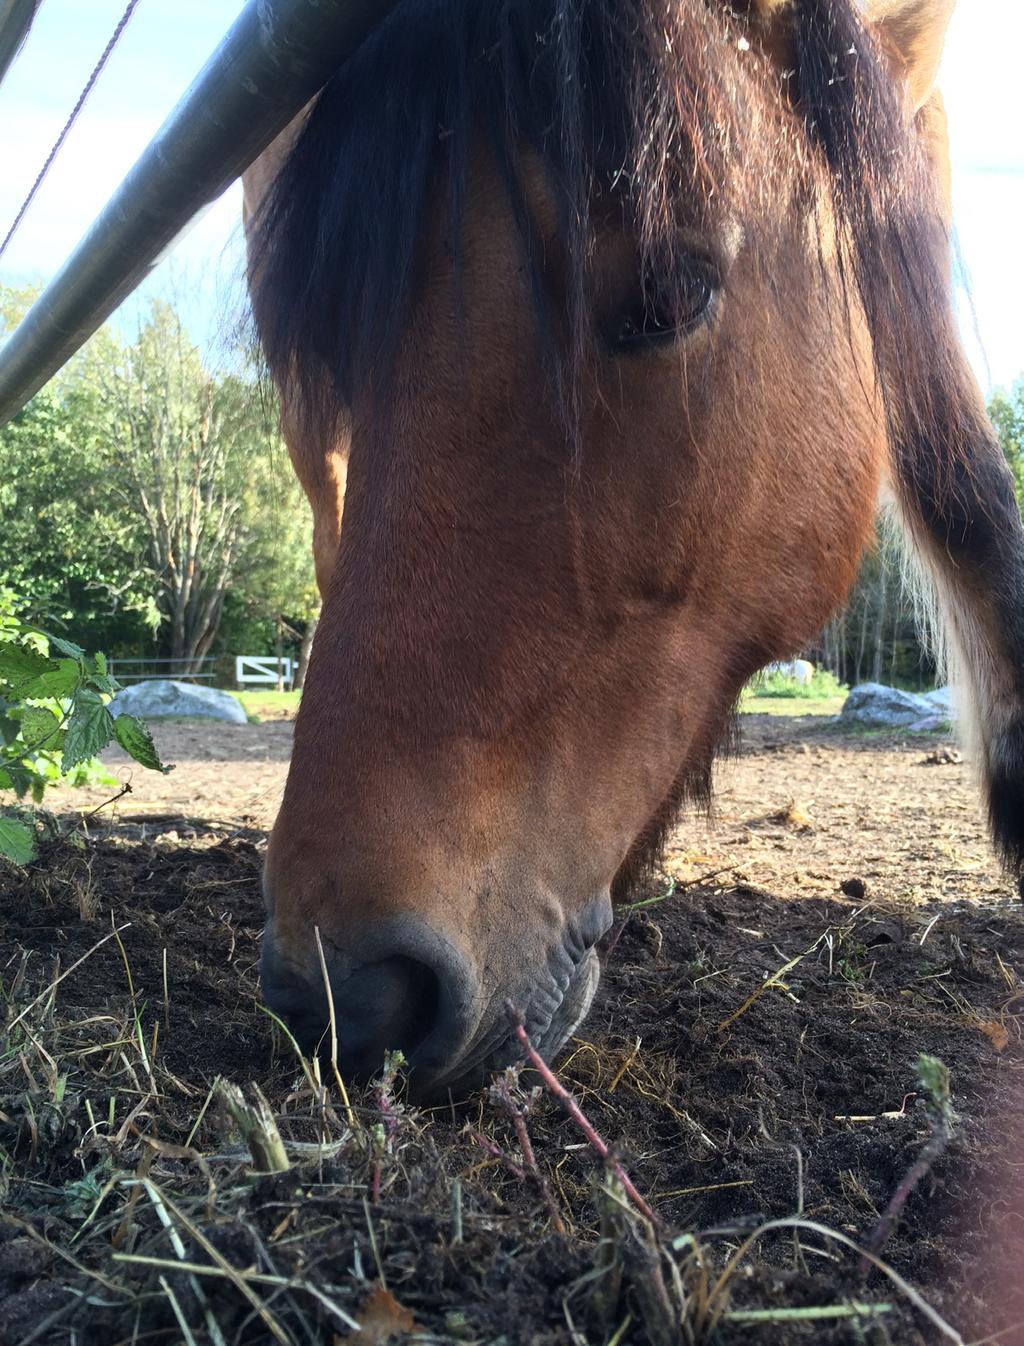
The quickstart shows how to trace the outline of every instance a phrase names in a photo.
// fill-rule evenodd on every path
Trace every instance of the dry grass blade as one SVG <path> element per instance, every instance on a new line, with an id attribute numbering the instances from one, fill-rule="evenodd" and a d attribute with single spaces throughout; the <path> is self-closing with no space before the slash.
<path id="1" fill-rule="evenodd" d="M 57 986 L 86 961 L 101 947 L 111 939 L 119 936 L 122 931 L 130 927 L 131 922 L 125 922 L 103 937 L 49 984 L 44 990 L 25 1006 L 6 1028 L 8 1035 L 14 1027 L 21 1023 L 30 1012 L 48 996 L 54 992 Z"/>
<path id="2" fill-rule="evenodd" d="M 738 1267 L 756 1243 L 769 1232 L 783 1230 L 805 1230 L 840 1244 L 864 1257 L 887 1277 L 913 1306 L 948 1340 L 959 1346 L 965 1346 L 962 1336 L 907 1282 L 891 1267 L 875 1255 L 864 1251 L 855 1241 L 844 1234 L 812 1220 L 792 1216 L 767 1222 L 760 1226 L 747 1237 L 732 1256 L 712 1288 L 709 1303 L 712 1313 L 712 1326 L 723 1318 L 726 1311 L 724 1298 L 727 1287 Z M 682 1236 L 686 1241 L 691 1236 Z"/>
<path id="3" fill-rule="evenodd" d="M 158 1279 L 161 1286 L 170 1304 L 176 1320 L 184 1338 L 186 1346 L 197 1346 L 197 1344 L 178 1300 L 165 1276 L 161 1274 Z"/>
<path id="4" fill-rule="evenodd" d="M 342 1100 L 347 1121 L 353 1132 L 357 1132 L 359 1128 L 350 1100 L 347 1088 L 337 1063 L 337 1029 L 333 991 L 326 963 L 319 927 L 314 925 L 314 931 L 321 971 L 328 1007 L 330 1035 L 330 1058 L 332 1069 Z"/>
<path id="5" fill-rule="evenodd" d="M 145 1175 L 141 1180 L 141 1184 L 147 1193 L 161 1223 L 166 1231 L 180 1266 L 186 1262 L 186 1253 L 184 1245 L 175 1226 L 162 1193 Z M 202 1288 L 193 1276 L 191 1282 L 196 1299 L 203 1312 L 210 1338 L 215 1346 L 226 1346 L 223 1335 Z"/>
<path id="6" fill-rule="evenodd" d="M 741 1018 L 766 991 L 773 988 L 786 989 L 781 979 L 796 967 L 820 945 L 830 932 L 826 931 L 809 947 L 786 962 L 773 973 L 766 977 L 744 1001 L 741 1005 L 718 1024 L 718 1031 L 723 1032 Z"/>
<path id="7" fill-rule="evenodd" d="M 348 1330 L 357 1330 L 359 1325 L 355 1319 L 332 1300 L 323 1290 L 307 1280 L 254 1271 L 235 1269 L 238 1277 L 247 1282 L 285 1290 L 299 1291 L 308 1294 L 322 1304 Z M 184 1260 L 176 1261 L 138 1254 L 114 1253 L 113 1261 L 215 1278 L 225 1278 L 227 1274 L 221 1267 Z"/>
<path id="8" fill-rule="evenodd" d="M 849 1304 L 814 1307 L 778 1308 L 759 1310 L 744 1310 L 726 1311 L 722 1320 L 730 1323 L 751 1325 L 837 1321 L 848 1319 L 883 1317 L 894 1312 L 894 1305 L 889 1303 L 875 1304 L 853 1301 Z"/>
<path id="9" fill-rule="evenodd" d="M 97 1282 L 110 1292 L 123 1297 L 130 1293 L 127 1290 L 101 1273 L 86 1266 L 71 1254 L 47 1238 L 26 1221 L 13 1214 L 6 1214 L 5 1219 L 20 1229 L 36 1243 L 71 1266 L 86 1279 Z"/>
<path id="10" fill-rule="evenodd" d="M 153 1199 L 164 1206 L 169 1215 L 174 1217 L 192 1238 L 212 1260 L 227 1279 L 232 1282 L 257 1313 L 269 1331 L 282 1346 L 295 1346 L 293 1338 L 246 1282 L 246 1278 L 228 1261 L 203 1233 L 166 1194 L 159 1191 L 150 1179 L 144 1179 L 145 1186 Z"/>

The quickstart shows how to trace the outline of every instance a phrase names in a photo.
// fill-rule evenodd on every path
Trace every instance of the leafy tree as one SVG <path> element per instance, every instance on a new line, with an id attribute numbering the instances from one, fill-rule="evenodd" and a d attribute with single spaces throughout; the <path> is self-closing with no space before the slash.
<path id="1" fill-rule="evenodd" d="M 267 406 L 255 379 L 236 374 L 211 375 L 185 333 L 179 315 L 166 303 L 156 302 L 137 338 L 105 378 L 109 401 L 116 408 L 122 428 L 119 458 L 121 487 L 145 523 L 150 568 L 163 588 L 157 602 L 164 623 L 161 632 L 169 656 L 196 662 L 213 649 L 230 593 L 236 595 L 235 610 L 257 623 L 260 617 L 278 632 L 288 611 L 303 617 L 311 604 L 312 567 L 304 502 L 286 460 L 276 424 L 276 409 Z"/>
<path id="2" fill-rule="evenodd" d="M 31 613 L 37 620 L 64 623 L 73 634 L 88 630 L 109 649 L 150 639 L 158 616 L 152 594 L 153 580 L 141 556 L 139 522 L 120 497 L 116 489 L 114 431 L 110 418 L 83 387 L 72 383 L 45 388 L 0 434 L 0 508 L 5 524 L 0 536 L 0 580 L 10 588 L 30 597 Z"/>
<path id="3" fill-rule="evenodd" d="M 209 652 L 261 652 L 297 645 L 316 610 L 308 512 L 278 433 L 276 405 L 237 350 L 232 373 L 207 368 L 171 305 L 153 304 L 133 340 L 126 340 L 108 325 L 0 435 L 0 504 L 6 524 L 0 539 L 0 582 L 27 596 L 29 616 L 64 630 L 73 639 L 95 641 L 117 656 L 163 654 L 191 661 Z M 0 332 L 13 326 L 32 297 L 29 291 L 0 290 Z"/>
<path id="4" fill-rule="evenodd" d="M 993 396 L 989 404 L 989 413 L 997 431 L 1002 448 L 1015 479 L 1018 502 L 1024 506 L 1024 380 L 1019 380 L 1009 393 L 1000 389 Z"/>

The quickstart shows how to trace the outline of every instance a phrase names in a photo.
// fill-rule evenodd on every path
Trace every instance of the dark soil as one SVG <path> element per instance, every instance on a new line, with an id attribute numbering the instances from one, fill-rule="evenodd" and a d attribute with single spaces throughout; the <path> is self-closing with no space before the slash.
<path id="1" fill-rule="evenodd" d="M 840 838 L 814 869 L 832 896 L 789 883 L 770 891 L 729 871 L 625 914 L 607 942 L 602 990 L 593 1011 L 558 1063 L 558 1073 L 666 1226 L 658 1242 L 602 1188 L 604 1170 L 579 1131 L 545 1092 L 526 1118 L 540 1177 L 522 1176 L 523 1153 L 506 1105 L 487 1092 L 430 1113 L 412 1111 L 389 1087 L 354 1095 L 351 1120 L 326 1069 L 324 1095 L 258 1004 L 261 833 L 179 821 L 139 829 L 123 823 L 81 848 L 56 843 L 27 875 L 0 870 L 0 978 L 7 1029 L 0 1046 L 0 1344 L 334 1342 L 348 1338 L 374 1344 L 405 1328 L 419 1341 L 529 1343 L 894 1343 L 1024 1341 L 1024 917 L 1010 899 L 907 901 L 851 868 Z M 952 1138 L 911 1193 L 881 1256 L 960 1336 L 949 1336 L 879 1270 L 860 1277 L 857 1253 L 822 1231 L 785 1229 L 760 1233 L 717 1296 L 711 1293 L 730 1258 L 764 1222 L 798 1215 L 862 1245 L 936 1129 L 914 1065 L 925 1052 L 948 1067 L 957 1119 Z M 211 1082 L 219 1075 L 266 1094 L 293 1161 L 289 1172 L 261 1178 Z M 847 1305 L 854 1301 L 892 1305 L 884 1314 L 756 1325 L 727 1316 L 742 1311 Z M 794 803 L 770 798 L 748 828 L 796 836 L 814 825 Z M 163 1264 L 186 1259 L 213 1274 L 183 1272 Z M 864 745 L 862 789 L 871 790 L 870 744 Z M 910 744 L 915 764 L 932 745 Z M 638 899 L 662 898 L 664 880 Z"/>

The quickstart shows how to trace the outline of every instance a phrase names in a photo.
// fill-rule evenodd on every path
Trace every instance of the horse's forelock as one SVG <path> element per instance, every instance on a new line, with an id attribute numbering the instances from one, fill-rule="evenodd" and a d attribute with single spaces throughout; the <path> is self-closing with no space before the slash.
<path id="1" fill-rule="evenodd" d="M 393 351 L 414 279 L 418 244 L 431 192 L 439 181 L 449 185 L 456 259 L 469 149 L 481 132 L 488 137 L 509 184 L 529 254 L 530 220 L 517 183 L 516 156 L 524 143 L 541 156 L 559 200 L 570 346 L 551 367 L 568 388 L 585 345 L 584 280 L 591 239 L 589 204 L 594 187 L 613 185 L 626 204 L 645 270 L 661 270 L 667 286 L 681 203 L 691 216 L 703 205 L 735 220 L 761 210 L 779 154 L 810 178 L 824 163 L 845 272 L 863 304 L 882 365 L 886 349 L 900 352 L 880 384 L 903 418 L 934 420 L 927 378 L 911 393 L 901 347 L 944 300 L 944 278 L 925 259 L 919 236 L 930 227 L 928 177 L 916 155 L 898 82 L 852 0 L 791 0 L 783 8 L 792 68 L 768 71 L 743 38 L 748 4 L 705 0 L 404 0 L 328 84 L 263 208 L 255 246 L 253 308 L 271 369 L 293 388 L 315 431 L 329 428 L 371 369 L 378 386 Z M 802 115 L 803 136 L 760 125 L 750 98 L 765 92 L 763 80 L 776 82 L 778 107 L 793 97 Z M 741 54 L 756 83 L 738 78 Z M 892 372 L 898 368 L 904 392 L 897 397 Z M 533 286 L 541 310 L 543 285 Z"/>
<path id="2" fill-rule="evenodd" d="M 746 194 L 734 189 L 735 167 L 750 162 L 744 143 L 751 133 L 735 71 L 735 20 L 730 10 L 691 0 L 408 0 L 395 9 L 326 87 L 262 208 L 255 236 L 252 282 L 254 314 L 271 369 L 295 390 L 317 430 L 336 417 L 370 369 L 378 380 L 394 349 L 414 278 L 417 250 L 431 192 L 446 181 L 457 240 L 470 147 L 485 135 L 510 186 L 528 253 L 531 227 L 517 177 L 517 157 L 524 144 L 541 157 L 558 200 L 571 346 L 552 367 L 569 385 L 585 341 L 584 279 L 591 238 L 589 204 L 595 186 L 614 189 L 631 214 L 645 268 L 664 268 L 667 285 L 681 202 L 692 216 L 703 203 L 741 208 Z"/>

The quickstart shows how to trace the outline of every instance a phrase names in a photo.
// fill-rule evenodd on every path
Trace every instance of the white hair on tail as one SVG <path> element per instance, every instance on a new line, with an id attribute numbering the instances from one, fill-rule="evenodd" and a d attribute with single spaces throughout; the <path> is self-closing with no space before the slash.
<path id="1" fill-rule="evenodd" d="M 949 681 L 957 714 L 956 732 L 976 770 L 986 796 L 1001 732 L 1013 719 L 1013 691 L 1001 674 L 992 636 L 984 627 L 977 599 L 957 583 L 960 568 L 950 555 L 940 555 L 937 543 L 904 508 L 888 483 L 879 498 L 881 525 L 900 541 L 901 579 L 904 591 L 912 601 L 918 634 L 935 663 L 939 681 Z"/>

